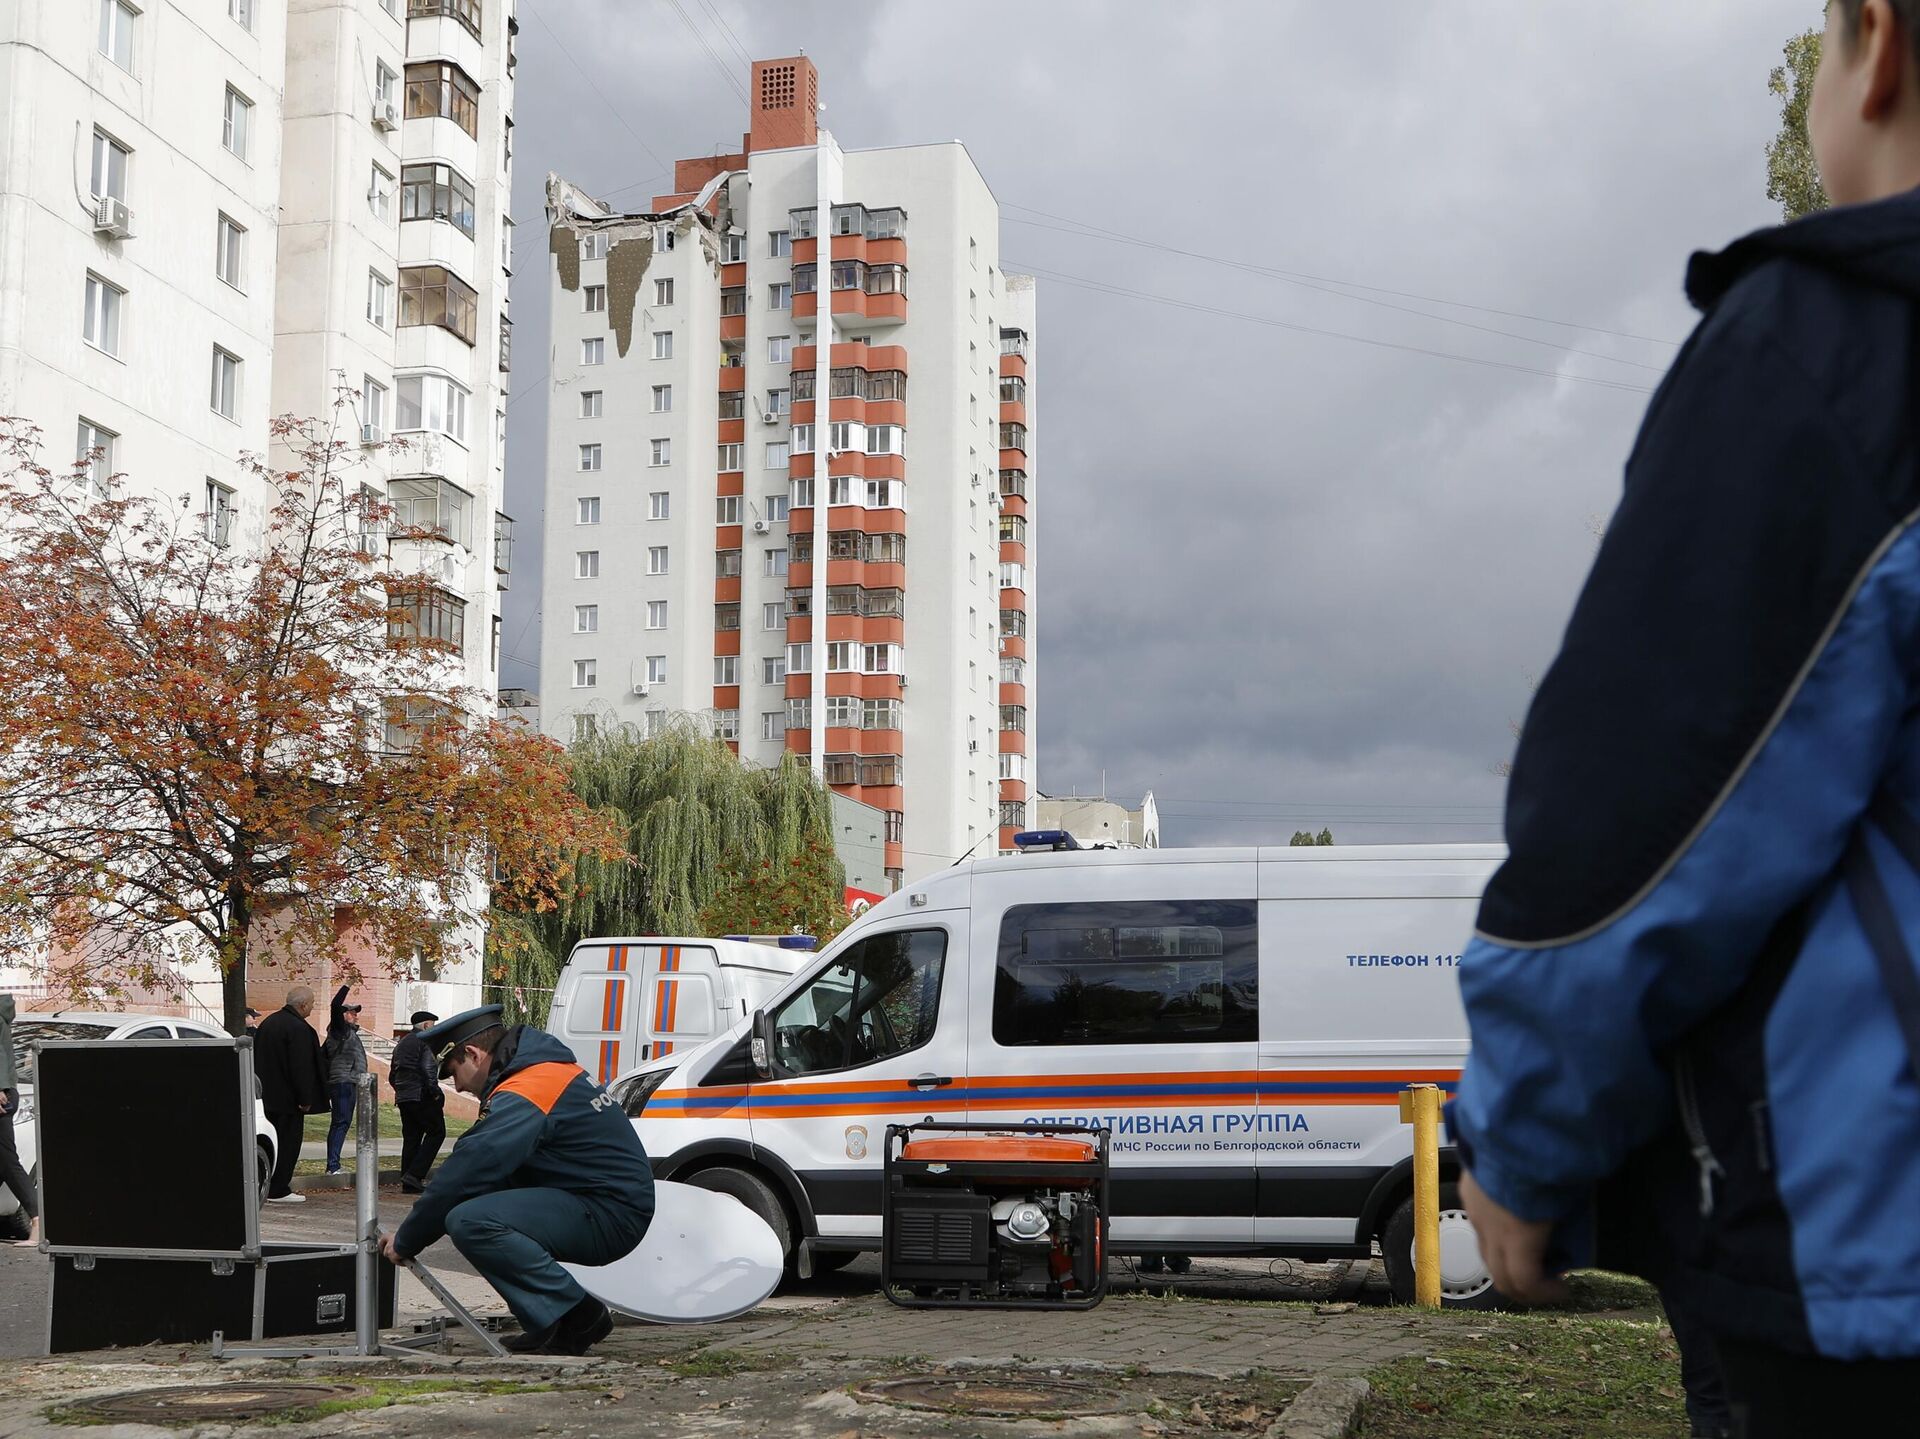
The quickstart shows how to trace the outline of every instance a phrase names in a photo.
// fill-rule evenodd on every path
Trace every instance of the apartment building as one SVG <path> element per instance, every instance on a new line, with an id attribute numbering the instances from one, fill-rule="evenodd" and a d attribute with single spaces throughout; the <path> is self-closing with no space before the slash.
<path id="1" fill-rule="evenodd" d="M 818 124 L 819 75 L 804 56 L 753 64 L 749 124 L 738 151 L 678 162 L 674 189 L 637 213 L 609 208 L 558 176 L 548 179 L 552 322 L 540 722 L 563 742 L 608 722 L 658 728 L 674 713 L 696 714 L 751 763 L 773 764 L 786 750 L 806 757 L 835 791 L 885 813 L 884 875 L 894 885 L 969 853 L 1007 847 L 1024 817 L 1032 711 L 1032 282 L 1000 271 L 997 204 L 960 142 L 846 151 Z"/>
<path id="2" fill-rule="evenodd" d="M 434 530 L 433 540 L 393 544 L 392 562 L 436 575 L 438 588 L 411 621 L 461 645 L 465 682 L 488 692 L 495 687 L 512 524 L 500 511 L 509 353 L 510 181 L 515 34 L 512 0 L 13 0 L 0 14 L 0 410 L 40 425 L 50 465 L 96 450 L 98 474 L 124 473 L 129 489 L 179 494 L 184 476 L 205 501 L 205 522 L 223 543 L 256 543 L 270 496 L 252 490 L 236 456 L 268 452 L 270 415 L 338 416 L 403 523 Z M 375 1016 L 425 998 L 442 1011 L 474 1002 L 480 977 L 478 948 L 416 993 L 369 996 Z"/>

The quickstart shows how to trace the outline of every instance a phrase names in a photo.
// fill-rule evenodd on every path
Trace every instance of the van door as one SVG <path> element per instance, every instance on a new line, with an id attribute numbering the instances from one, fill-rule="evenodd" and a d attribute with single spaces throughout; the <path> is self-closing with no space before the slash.
<path id="1" fill-rule="evenodd" d="M 969 917 L 963 910 L 916 913 L 911 922 L 861 936 L 771 1011 L 774 1031 L 773 1080 L 750 1083 L 746 1098 L 754 1144 L 769 1151 L 795 1172 L 806 1191 L 822 1237 L 880 1237 L 881 1163 L 887 1125 L 926 1117 L 958 1122 L 965 1116 L 967 987 L 964 976 Z"/>
<path id="2" fill-rule="evenodd" d="M 581 944 L 575 947 L 562 974 L 549 1018 L 549 1030 L 569 1045 L 577 1062 L 603 1085 L 616 1076 L 624 1064 L 633 1064 L 637 1053 L 627 1035 L 632 1024 L 633 961 L 640 946 L 625 944 Z"/>
<path id="3" fill-rule="evenodd" d="M 639 979 L 642 1001 L 636 1028 L 638 1051 L 631 1064 L 692 1048 L 712 1037 L 722 1025 L 716 988 L 720 978 L 718 960 L 713 948 L 698 945 L 662 944 L 640 947 Z"/>

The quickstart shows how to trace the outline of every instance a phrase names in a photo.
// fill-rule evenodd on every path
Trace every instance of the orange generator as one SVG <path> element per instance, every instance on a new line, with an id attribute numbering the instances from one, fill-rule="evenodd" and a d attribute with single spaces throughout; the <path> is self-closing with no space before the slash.
<path id="1" fill-rule="evenodd" d="M 882 1207 L 882 1283 L 889 1300 L 904 1307 L 1094 1308 L 1106 1295 L 1105 1258 L 1109 1209 L 1109 1131 L 1039 1126 L 1011 1132 L 1004 1126 L 926 1122 L 887 1128 Z"/>

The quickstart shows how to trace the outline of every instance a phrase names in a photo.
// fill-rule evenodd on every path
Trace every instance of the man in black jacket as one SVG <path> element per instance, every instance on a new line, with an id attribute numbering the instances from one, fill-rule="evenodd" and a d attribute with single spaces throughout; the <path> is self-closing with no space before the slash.
<path id="1" fill-rule="evenodd" d="M 444 1119 L 444 1093 L 439 1085 L 432 1051 L 420 1035 L 439 1020 L 434 1013 L 422 1010 L 411 1014 L 412 1030 L 395 1045 L 390 1062 L 389 1076 L 401 1118 L 403 1141 L 401 1160 L 401 1187 L 407 1193 L 420 1193 L 446 1135 Z"/>
<path id="2" fill-rule="evenodd" d="M 304 1115 L 324 1108 L 323 1071 L 319 1038 L 307 1020 L 314 1006 L 314 992 L 303 984 L 289 989 L 284 1007 L 260 1022 L 254 1037 L 255 1073 L 261 1087 L 262 1105 L 277 1135 L 276 1164 L 268 1187 L 267 1202 L 300 1203 L 306 1197 L 291 1190 L 291 1181 L 303 1138 Z"/>

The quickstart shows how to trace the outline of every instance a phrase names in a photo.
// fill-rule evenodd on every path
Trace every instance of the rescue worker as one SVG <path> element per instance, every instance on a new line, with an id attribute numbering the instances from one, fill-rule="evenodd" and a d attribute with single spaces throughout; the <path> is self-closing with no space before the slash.
<path id="1" fill-rule="evenodd" d="M 610 1264 L 638 1247 L 654 1211 L 653 1177 L 646 1154 L 622 1108 L 591 1080 L 562 1042 L 530 1026 L 504 1026 L 502 1006 L 491 1005 L 456 1015 L 422 1032 L 421 1037 L 435 1057 L 438 1075 L 481 1100 L 480 1119 L 455 1145 L 397 1231 L 382 1239 L 382 1253 L 400 1265 L 445 1235 L 508 1304 L 524 1333 L 502 1342 L 515 1353 L 582 1354 L 612 1330 L 611 1313 L 560 1266 L 562 1261 L 589 1266 Z"/>

